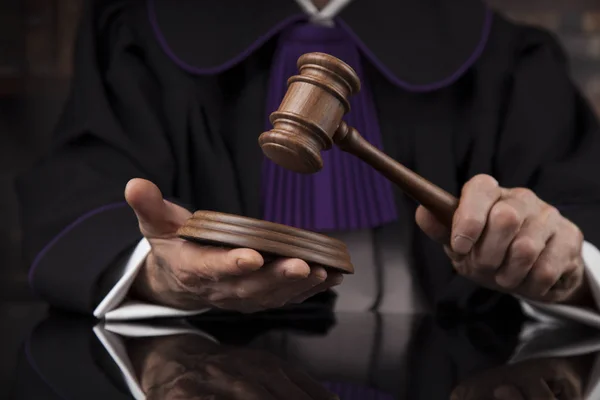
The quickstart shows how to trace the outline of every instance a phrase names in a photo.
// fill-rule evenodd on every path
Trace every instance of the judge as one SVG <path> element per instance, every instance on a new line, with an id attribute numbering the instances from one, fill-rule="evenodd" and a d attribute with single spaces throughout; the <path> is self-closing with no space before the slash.
<path id="1" fill-rule="evenodd" d="M 598 121 L 570 79 L 565 57 L 554 37 L 539 29 L 514 24 L 476 0 L 422 2 L 373 0 L 143 1 L 113 0 L 87 3 L 78 40 L 71 94 L 54 135 L 52 151 L 18 181 L 32 289 L 55 306 L 112 319 L 195 314 L 212 309 L 252 312 L 294 304 L 334 287 L 337 310 L 460 314 L 509 313 L 566 318 L 600 327 L 596 300 L 600 262 L 597 246 L 600 241 L 600 138 Z M 379 174 L 351 156 L 336 149 L 327 152 L 324 171 L 303 177 L 280 168 L 264 158 L 256 141 L 284 95 L 287 78 L 297 72 L 295 62 L 302 53 L 322 51 L 342 59 L 355 69 L 364 85 L 345 120 L 377 148 L 461 199 L 450 233 L 427 211 L 410 201 Z M 280 259 L 267 264 L 255 250 L 202 247 L 176 238 L 175 231 L 198 208 L 259 218 L 324 233 L 347 242 L 357 273 L 344 278 L 296 259 Z M 450 234 L 448 245 L 438 241 Z"/>

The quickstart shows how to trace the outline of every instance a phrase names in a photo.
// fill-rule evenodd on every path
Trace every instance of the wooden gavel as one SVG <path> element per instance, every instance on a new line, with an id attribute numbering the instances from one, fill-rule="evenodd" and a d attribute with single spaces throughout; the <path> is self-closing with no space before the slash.
<path id="1" fill-rule="evenodd" d="M 453 216 L 458 206 L 458 199 L 396 161 L 366 141 L 356 130 L 342 121 L 343 116 L 350 111 L 349 97 L 360 90 L 360 81 L 354 70 L 344 62 L 330 55 L 322 53 L 307 53 L 298 59 L 299 74 L 288 79 L 288 90 L 277 111 L 273 112 L 269 118 L 274 128 L 260 135 L 259 142 L 264 154 L 275 163 L 289 170 L 307 174 L 316 173 L 324 167 L 320 152 L 331 149 L 334 143 L 342 150 L 356 156 L 377 170 L 407 194 L 434 214 L 447 228 L 451 228 Z M 354 269 L 347 248 L 343 242 L 320 234 L 261 220 L 209 211 L 198 211 L 178 232 L 180 237 L 196 242 L 236 247 L 247 247 L 256 249 L 266 257 L 295 257 L 303 259 L 312 265 L 320 265 L 346 273 L 353 273 Z M 559 288 L 567 281 L 563 275 L 553 289 Z"/>
<path id="2" fill-rule="evenodd" d="M 349 97 L 360 90 L 359 78 L 351 67 L 335 57 L 321 53 L 309 53 L 300 57 L 297 64 L 301 73 L 288 79 L 289 88 L 278 110 L 272 113 L 270 117 L 274 129 L 260 134 L 259 143 L 265 155 L 277 164 L 287 169 L 301 173 L 317 173 L 323 166 L 320 151 L 331 149 L 333 142 L 343 150 L 357 156 L 378 170 L 410 196 L 430 210 L 438 219 L 450 227 L 453 215 L 458 203 L 456 198 L 402 165 L 364 140 L 357 131 L 342 121 L 342 117 L 350 110 Z M 354 269 L 346 246 L 343 242 L 317 233 L 252 218 L 209 211 L 201 210 L 195 213 L 178 232 L 179 237 L 198 243 L 231 247 L 244 247 L 256 249 L 266 258 L 277 257 L 293 257 L 303 259 L 312 265 L 320 265 L 346 273 L 353 273 Z"/>
<path id="3" fill-rule="evenodd" d="M 298 61 L 299 74 L 288 79 L 288 90 L 278 110 L 272 113 L 270 117 L 273 129 L 260 135 L 259 142 L 264 154 L 275 163 L 289 170 L 301 173 L 317 173 L 323 166 L 321 151 L 331 149 L 333 142 L 342 150 L 358 157 L 381 173 L 407 194 L 434 214 L 438 220 L 450 228 L 459 201 L 450 194 L 399 163 L 366 141 L 357 130 L 342 121 L 342 117 L 350 111 L 349 97 L 360 90 L 360 81 L 354 70 L 344 62 L 330 55 L 322 53 L 309 53 L 300 57 Z"/>

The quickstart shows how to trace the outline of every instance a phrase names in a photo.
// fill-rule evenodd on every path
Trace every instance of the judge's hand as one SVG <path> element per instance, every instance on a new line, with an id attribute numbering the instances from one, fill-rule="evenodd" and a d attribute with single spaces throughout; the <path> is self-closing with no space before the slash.
<path id="1" fill-rule="evenodd" d="M 282 306 L 288 303 L 299 303 L 311 296 L 341 283 L 342 275 L 338 273 L 327 273 L 322 267 L 310 268 L 304 261 L 297 259 L 281 259 L 265 264 L 263 258 L 257 251 L 245 248 L 229 249 L 198 245 L 176 237 L 176 232 L 192 214 L 187 210 L 164 199 L 157 186 L 146 180 L 132 179 L 125 189 L 125 198 L 137 215 L 141 232 L 149 241 L 151 250 L 132 287 L 132 295 L 142 300 L 186 310 L 192 310 L 213 307 L 249 313 Z"/>
<path id="2" fill-rule="evenodd" d="M 500 187 L 495 179 L 487 175 L 477 175 L 464 185 L 453 220 L 451 233 L 427 210 L 421 206 L 417 209 L 416 220 L 421 229 L 432 238 L 444 243 L 446 252 L 458 273 L 488 288 L 512 293 L 533 300 L 549 302 L 561 302 L 584 305 L 591 304 L 587 285 L 584 281 L 584 263 L 582 257 L 583 234 L 576 225 L 562 216 L 557 209 L 538 198 L 532 191 L 522 188 L 511 189 Z"/>

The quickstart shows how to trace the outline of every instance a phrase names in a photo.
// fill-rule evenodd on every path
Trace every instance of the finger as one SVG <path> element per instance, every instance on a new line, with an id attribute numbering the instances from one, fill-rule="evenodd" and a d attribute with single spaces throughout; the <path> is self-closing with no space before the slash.
<path id="1" fill-rule="evenodd" d="M 551 288 L 556 284 L 563 274 L 568 276 L 577 272 L 579 266 L 575 260 L 579 258 L 573 256 L 573 249 L 578 247 L 571 243 L 574 239 L 561 232 L 556 232 L 549 240 L 546 246 L 538 258 L 533 265 L 523 284 L 524 295 L 533 298 L 538 298 L 545 297 Z"/>
<path id="2" fill-rule="evenodd" d="M 515 386 L 511 385 L 501 385 L 494 390 L 494 398 L 497 400 L 526 400 L 523 395 Z M 527 399 L 530 400 L 535 400 L 533 399 Z"/>
<path id="3" fill-rule="evenodd" d="M 218 290 L 221 291 L 231 299 L 236 300 L 244 300 L 246 304 L 241 304 L 242 307 L 246 307 L 243 311 L 268 308 L 274 308 L 282 305 L 274 304 L 273 298 L 269 295 L 277 288 L 287 286 L 291 283 L 300 280 L 304 280 L 310 275 L 310 269 L 304 260 L 297 259 L 279 259 L 274 262 L 269 264 L 257 271 L 245 276 L 235 277 L 218 284 Z"/>
<path id="4" fill-rule="evenodd" d="M 283 305 L 292 302 L 292 300 L 303 295 L 311 296 L 337 284 L 341 283 L 342 279 L 341 274 L 336 272 L 327 272 L 323 267 L 311 267 L 309 277 L 292 283 L 286 287 L 280 287 L 275 289 L 270 296 L 276 304 L 280 304 Z M 315 288 L 317 291 L 312 293 Z M 322 287 L 320 289 L 316 289 L 318 287 Z"/>
<path id="5" fill-rule="evenodd" d="M 532 267 L 543 251 L 552 235 L 555 226 L 556 226 L 559 215 L 554 208 L 548 207 L 534 217 L 526 219 L 517 235 L 510 245 L 503 264 L 498 270 L 496 276 L 496 283 L 503 288 L 511 290 L 519 287 L 524 281 Z"/>
<path id="6" fill-rule="evenodd" d="M 188 218 L 191 217 L 191 213 L 185 209 L 168 201 L 164 200 L 160 189 L 153 183 L 147 180 L 135 178 L 129 181 L 126 186 L 125 191 L 125 199 L 134 211 L 138 219 L 142 233 L 147 237 L 161 237 L 173 235 L 179 227 L 183 225 Z"/>
<path id="7" fill-rule="evenodd" d="M 294 304 L 299 304 L 316 295 L 327 290 L 332 287 L 339 285 L 343 280 L 343 275 L 336 272 L 334 272 L 329 274 L 325 280 L 316 285 L 293 298 L 288 302 Z"/>
<path id="8" fill-rule="evenodd" d="M 263 257 L 256 250 L 245 248 L 230 249 L 211 246 L 203 246 L 187 241 L 181 240 L 178 248 L 179 254 L 180 265 L 173 266 L 179 279 L 188 286 L 194 286 L 197 284 L 202 284 L 202 280 L 206 279 L 217 282 L 227 278 L 248 274 L 258 270 L 263 266 L 264 262 Z"/>
<path id="9" fill-rule="evenodd" d="M 467 256 L 453 252 L 450 246 L 446 245 L 443 247 L 446 254 L 450 259 L 455 270 L 461 275 L 465 277 L 469 277 L 470 270 L 468 261 L 468 256 Z"/>
<path id="10" fill-rule="evenodd" d="M 474 246 L 472 260 L 477 269 L 484 272 L 496 271 L 504 261 L 509 246 L 519 231 L 525 219 L 524 206 L 514 199 L 509 198 L 498 201 L 494 204 L 490 210 L 484 231 L 479 240 Z"/>
<path id="11" fill-rule="evenodd" d="M 416 211 L 415 218 L 417 224 L 424 233 L 433 240 L 442 243 L 447 243 L 449 239 L 450 232 L 429 210 L 422 206 L 419 206 Z"/>
<path id="12" fill-rule="evenodd" d="M 495 179 L 487 175 L 477 175 L 464 185 L 459 203 L 459 205 L 454 215 L 451 242 L 452 250 L 459 254 L 466 254 L 470 252 L 473 246 L 479 239 L 482 234 L 486 224 L 489 213 L 492 207 L 501 197 L 502 191 Z"/>

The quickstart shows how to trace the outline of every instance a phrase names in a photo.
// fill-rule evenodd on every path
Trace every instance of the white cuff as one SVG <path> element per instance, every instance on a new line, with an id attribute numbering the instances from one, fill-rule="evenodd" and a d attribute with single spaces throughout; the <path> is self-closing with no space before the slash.
<path id="1" fill-rule="evenodd" d="M 524 313 L 537 320 L 542 322 L 559 324 L 569 322 L 576 322 L 600 329 L 600 314 L 599 312 L 574 306 L 559 304 L 551 304 L 521 299 L 521 303 Z M 595 246 L 588 242 L 583 242 L 582 255 L 585 266 L 585 273 L 593 295 L 595 302 L 600 310 L 600 252 Z"/>
<path id="2" fill-rule="evenodd" d="M 103 318 L 107 320 L 128 320 L 173 317 L 183 317 L 196 315 L 208 311 L 209 309 L 196 310 L 192 311 L 181 310 L 164 306 L 134 301 L 127 299 L 127 295 L 131 286 L 151 249 L 149 242 L 144 237 L 135 248 L 126 264 L 123 275 L 96 308 L 93 313 L 96 318 Z"/>

